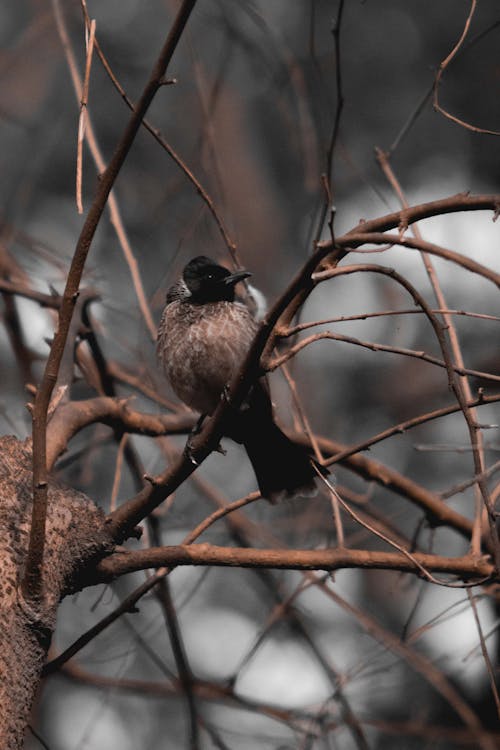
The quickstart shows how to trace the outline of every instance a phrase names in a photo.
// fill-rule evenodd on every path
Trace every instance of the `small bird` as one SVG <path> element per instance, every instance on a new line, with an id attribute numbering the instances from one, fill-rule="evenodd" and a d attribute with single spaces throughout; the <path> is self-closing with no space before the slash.
<path id="1" fill-rule="evenodd" d="M 181 276 L 167 293 L 166 303 L 158 330 L 157 347 L 158 360 L 174 391 L 186 405 L 206 416 L 214 412 L 225 390 L 240 367 L 253 341 L 258 325 L 249 308 L 243 303 L 235 300 L 235 286 L 251 274 L 243 269 L 232 273 L 206 256 L 197 256 L 186 265 Z M 253 467 L 262 496 L 274 503 L 283 497 L 310 496 L 316 494 L 315 479 L 318 470 L 322 475 L 328 472 L 314 460 L 303 446 L 289 439 L 275 423 L 267 381 L 263 376 L 252 387 L 243 405 L 230 416 L 225 426 L 224 434 L 244 446 Z"/>

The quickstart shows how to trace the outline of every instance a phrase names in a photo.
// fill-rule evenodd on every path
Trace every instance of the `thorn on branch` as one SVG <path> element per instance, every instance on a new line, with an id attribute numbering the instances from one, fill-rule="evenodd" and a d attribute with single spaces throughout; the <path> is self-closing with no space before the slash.
<path id="1" fill-rule="evenodd" d="M 400 215 L 401 216 L 399 225 L 398 226 L 398 230 L 400 237 L 401 238 L 402 238 L 408 229 L 408 225 L 409 226 L 407 213 L 403 210 Z"/>
<path id="2" fill-rule="evenodd" d="M 177 84 L 178 80 L 177 78 L 168 78 L 164 77 L 160 79 L 159 84 L 161 86 L 168 86 Z"/>
<path id="3" fill-rule="evenodd" d="M 48 421 L 53 415 L 61 401 L 67 393 L 69 385 L 65 384 L 60 386 L 57 390 L 55 395 L 51 400 L 48 407 L 47 414 Z"/>

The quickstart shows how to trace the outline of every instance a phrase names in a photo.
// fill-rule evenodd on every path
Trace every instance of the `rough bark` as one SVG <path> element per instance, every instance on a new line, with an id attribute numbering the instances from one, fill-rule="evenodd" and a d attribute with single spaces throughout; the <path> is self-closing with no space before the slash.
<path id="1" fill-rule="evenodd" d="M 104 516 L 91 500 L 83 494 L 50 481 L 46 542 L 43 569 L 43 595 L 40 602 L 27 602 L 21 595 L 20 586 L 27 549 L 32 500 L 31 443 L 10 436 L 0 438 L 0 750 L 19 750 L 22 746 L 31 708 L 55 623 L 58 604 L 63 596 L 81 588 L 81 577 L 90 562 L 110 551 L 111 545 L 103 524 Z"/>

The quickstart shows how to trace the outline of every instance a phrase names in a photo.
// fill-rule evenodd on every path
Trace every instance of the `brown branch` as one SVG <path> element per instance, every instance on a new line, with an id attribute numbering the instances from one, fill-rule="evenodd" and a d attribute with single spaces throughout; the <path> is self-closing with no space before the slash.
<path id="1" fill-rule="evenodd" d="M 423 351 L 411 350 L 405 348 L 365 341 L 352 337 L 327 331 L 324 331 L 304 338 L 288 349 L 281 355 L 277 356 L 266 365 L 266 370 L 271 372 L 282 366 L 304 348 L 319 340 L 333 340 L 356 345 L 375 352 L 380 351 L 416 358 L 444 369 L 448 368 L 446 362 Z M 467 375 L 493 382 L 500 382 L 500 375 L 496 375 L 463 367 L 453 366 L 453 371 L 459 375 Z"/>
<path id="2" fill-rule="evenodd" d="M 114 229 L 130 272 L 134 288 L 141 312 L 152 339 L 155 340 L 156 330 L 144 291 L 137 262 L 129 242 L 116 197 L 112 191 L 108 198 L 108 206 L 111 224 Z M 74 89 L 77 99 L 81 102 L 85 97 L 85 81 L 82 83 L 74 53 L 63 15 L 60 6 L 60 0 L 52 0 L 57 29 L 66 58 Z M 85 137 L 95 165 L 99 173 L 104 172 L 106 165 L 94 132 L 92 121 L 86 109 L 85 114 Z M 91 35 L 93 22 L 89 21 L 87 32 Z M 94 38 L 94 47 L 98 44 Z"/>
<path id="3" fill-rule="evenodd" d="M 127 573 L 153 568 L 192 565 L 231 567 L 334 571 L 348 568 L 393 570 L 421 575 L 419 566 L 401 552 L 388 552 L 338 548 L 318 550 L 302 549 L 262 549 L 222 547 L 205 543 L 191 545 L 178 545 L 111 554 L 97 565 L 98 581 L 108 581 Z M 413 556 L 418 564 L 430 571 L 455 575 L 465 579 L 488 579 L 494 575 L 494 567 L 487 557 L 477 557 L 470 555 L 451 557 L 415 552 Z"/>
<path id="4" fill-rule="evenodd" d="M 446 69 L 459 51 L 468 33 L 470 26 L 477 4 L 477 0 L 471 0 L 471 7 L 459 40 L 446 58 L 440 63 L 438 71 L 435 77 L 433 92 L 433 105 L 434 109 L 448 119 L 465 128 L 473 132 L 490 135 L 500 136 L 500 132 L 478 127 L 458 118 L 447 111 L 439 105 L 439 88 L 443 74 Z"/>
<path id="5" fill-rule="evenodd" d="M 224 241 L 233 259 L 235 258 L 236 244 L 230 236 L 226 227 L 216 208 L 213 200 L 200 182 L 179 155 L 165 139 L 159 130 L 144 117 L 142 123 L 143 127 L 153 136 L 156 141 L 166 152 L 187 178 L 206 205 L 215 222 Z M 134 103 L 128 96 L 112 69 L 99 44 L 96 39 L 95 44 L 98 56 L 110 80 L 120 95 L 127 107 L 132 111 L 134 110 Z M 87 27 L 90 27 L 91 21 L 87 9 L 85 0 L 81 1 Z"/>
<path id="6" fill-rule="evenodd" d="M 500 570 L 500 547 L 498 540 L 494 507 L 487 482 L 480 478 L 485 468 L 484 441 L 475 410 L 468 407 L 466 403 L 472 399 L 472 391 L 467 377 L 463 375 L 459 379 L 450 371 L 450 384 L 459 404 L 468 428 L 473 455 L 475 474 L 477 478 L 475 491 L 476 501 L 475 525 L 471 541 L 471 550 L 479 554 L 482 532 L 483 502 L 488 514 L 488 521 L 492 544 L 495 551 L 496 565 Z M 412 228 L 416 240 L 422 245 L 421 256 L 434 292 L 437 303 L 442 309 L 447 307 L 446 301 L 429 254 L 433 247 L 423 242 L 419 227 L 416 223 Z M 450 344 L 450 351 L 442 347 L 443 356 L 449 367 L 464 367 L 464 361 L 458 336 L 453 319 L 445 312 L 443 318 L 446 325 L 447 334 Z M 382 151 L 378 150 L 377 157 L 383 171 L 399 198 L 404 208 L 408 208 L 408 204 L 402 188 L 386 156 Z M 472 5 L 469 21 L 475 9 Z M 497 276 L 497 287 L 500 276 Z M 461 41 L 456 48 L 460 47 Z"/>
<path id="7" fill-rule="evenodd" d="M 500 718 L 500 698 L 496 682 L 496 677 L 495 670 L 493 666 L 487 649 L 474 595 L 472 591 L 468 588 L 467 593 L 468 597 L 473 613 L 475 622 L 479 637 L 481 650 L 490 682 L 491 689 L 494 700 L 498 718 Z"/>
<path id="8" fill-rule="evenodd" d="M 404 421 L 385 430 L 372 437 L 366 439 L 346 448 L 332 458 L 330 458 L 330 463 L 337 462 L 342 463 L 343 459 L 349 456 L 366 450 L 377 443 L 382 441 L 396 434 L 401 434 L 421 424 L 455 413 L 461 409 L 459 404 L 455 403 L 453 404 Z M 500 401 L 500 394 L 494 394 L 490 396 L 481 395 L 476 399 L 468 403 L 469 408 L 489 403 L 494 403 Z"/>
<path id="9" fill-rule="evenodd" d="M 395 245 L 417 250 L 443 258 L 487 279 L 500 288 L 500 274 L 485 266 L 457 252 L 441 247 L 437 244 L 425 241 L 420 238 L 403 237 L 396 235 L 384 233 L 370 232 L 366 233 L 364 232 L 357 235 L 351 235 L 349 245 L 356 248 L 358 241 L 361 245 L 368 243 L 394 246 Z M 345 237 L 337 241 L 337 245 L 344 246 Z M 317 278 L 322 278 L 319 274 Z"/>
<path id="10" fill-rule="evenodd" d="M 78 213 L 83 215 L 82 191 L 83 145 L 87 119 L 87 111 L 90 73 L 94 48 L 96 21 L 92 20 L 90 26 L 87 43 L 87 50 L 85 72 L 80 101 L 80 113 L 78 129 L 77 148 L 76 181 L 76 201 Z"/>
<path id="11" fill-rule="evenodd" d="M 176 415 L 161 415 L 142 413 L 130 408 L 128 400 L 103 396 L 81 401 L 73 401 L 60 407 L 55 413 L 51 420 L 47 430 L 47 465 L 51 469 L 58 457 L 66 450 L 68 442 L 81 430 L 90 425 L 99 422 L 124 431 L 139 434 L 153 436 L 172 434 L 184 434 L 189 433 L 196 421 L 194 417 L 188 413 Z"/>
<path id="12" fill-rule="evenodd" d="M 416 222 L 439 215 L 472 210 L 492 210 L 497 214 L 500 210 L 500 194 L 485 194 L 471 195 L 467 193 L 458 193 L 458 194 L 434 201 L 421 204 L 404 209 L 370 220 L 362 221 L 345 235 L 337 239 L 337 243 L 345 241 L 348 236 L 373 232 L 385 232 L 394 228 L 406 228 Z M 318 244 L 321 247 L 327 246 L 333 249 L 331 241 L 327 240 Z"/>
<path id="13" fill-rule="evenodd" d="M 500 381 L 500 376 L 491 375 L 487 373 L 481 373 L 461 367 L 454 367 L 449 355 L 443 331 L 443 327 L 423 297 L 407 279 L 399 274 L 392 268 L 369 264 L 363 264 L 329 269 L 322 272 L 313 274 L 314 280 L 323 280 L 342 275 L 356 273 L 367 272 L 376 273 L 388 276 L 404 287 L 414 300 L 416 305 L 421 308 L 432 326 L 440 345 L 443 356 L 443 361 L 426 353 L 380 344 L 361 341 L 355 338 L 329 332 L 322 332 L 303 339 L 280 356 L 268 363 L 266 369 L 273 370 L 285 363 L 300 350 L 317 340 L 326 339 L 337 340 L 355 344 L 376 351 L 383 351 L 416 357 L 430 363 L 446 369 L 448 374 L 449 386 L 453 388 L 452 373 L 469 374 L 495 381 Z"/>
<path id="14" fill-rule="evenodd" d="M 330 209 L 330 219 L 329 226 L 332 239 L 333 235 L 334 202 L 336 191 L 333 176 L 334 155 L 339 136 L 341 119 L 344 106 L 344 101 L 340 45 L 342 22 L 344 7 L 344 0 L 340 0 L 332 28 L 332 32 L 334 43 L 334 66 L 336 103 L 333 123 L 326 155 L 326 170 L 321 176 L 325 193 L 315 234 L 315 243 L 319 241 L 324 225 L 328 210 Z"/>
<path id="15" fill-rule="evenodd" d="M 403 309 L 385 310 L 368 313 L 362 313 L 351 315 L 336 316 L 297 324 L 285 329 L 280 329 L 279 338 L 288 338 L 308 329 L 329 324 L 365 320 L 373 318 L 384 317 L 414 315 L 422 315 L 425 311 L 411 308 L 412 309 Z M 500 316 L 497 316 L 464 310 L 444 308 L 434 308 L 430 311 L 435 315 L 444 314 L 467 317 L 495 322 L 500 322 Z M 315 273 L 315 278 L 320 278 L 324 272 Z"/>
<path id="16" fill-rule="evenodd" d="M 11 279 L 7 280 L 2 278 L 0 281 L 0 290 L 3 294 L 16 295 L 39 303 L 43 307 L 54 309 L 59 309 L 61 302 L 61 297 L 56 294 L 48 294 L 36 291 L 22 282 L 16 282 Z"/>
<path id="17" fill-rule="evenodd" d="M 22 584 L 22 592 L 25 599 L 39 599 L 42 594 L 42 568 L 45 538 L 45 526 L 47 506 L 47 467 L 46 444 L 47 411 L 58 373 L 74 308 L 79 292 L 79 286 L 90 247 L 109 195 L 139 129 L 144 115 L 161 85 L 168 65 L 173 55 L 196 0 L 184 0 L 176 17 L 136 108 L 129 121 L 106 170 L 99 181 L 96 196 L 90 208 L 80 234 L 71 263 L 62 300 L 57 328 L 39 389 L 36 396 L 33 414 L 33 510 L 28 553 Z"/>

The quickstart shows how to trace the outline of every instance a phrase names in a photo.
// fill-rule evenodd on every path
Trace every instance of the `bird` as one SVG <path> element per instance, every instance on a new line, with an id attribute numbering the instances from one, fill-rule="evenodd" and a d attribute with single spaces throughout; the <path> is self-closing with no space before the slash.
<path id="1" fill-rule="evenodd" d="M 243 363 L 258 329 L 258 323 L 249 307 L 235 296 L 235 286 L 252 275 L 246 270 L 231 271 L 203 254 L 194 258 L 187 263 L 177 281 L 168 290 L 157 336 L 157 356 L 159 364 L 177 396 L 188 406 L 202 415 L 201 419 L 214 412 L 232 379 Z M 254 470 L 261 495 L 273 503 L 285 498 L 316 495 L 317 490 L 315 479 L 318 473 L 326 475 L 328 471 L 312 457 L 304 446 L 290 439 L 275 422 L 269 388 L 266 377 L 262 376 L 254 383 L 241 407 L 230 414 L 224 426 L 224 435 L 244 446 Z"/>

